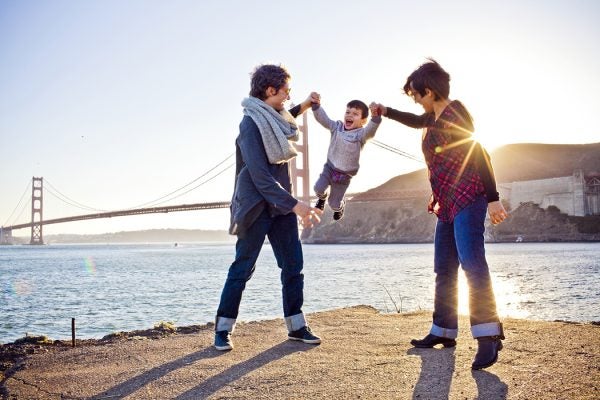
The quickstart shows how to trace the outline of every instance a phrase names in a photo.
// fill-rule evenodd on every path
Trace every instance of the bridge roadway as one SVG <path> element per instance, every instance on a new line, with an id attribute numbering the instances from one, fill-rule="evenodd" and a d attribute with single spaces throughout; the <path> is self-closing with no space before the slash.
<path id="1" fill-rule="evenodd" d="M 181 211 L 201 210 L 208 209 L 228 208 L 230 206 L 230 202 L 213 202 L 211 203 L 203 203 L 187 204 L 172 206 L 168 206 L 144 208 L 124 210 L 106 212 L 59 218 L 45 220 L 33 223 L 27 223 L 4 227 L 5 230 L 12 230 L 26 228 L 30 228 L 34 225 L 45 225 L 69 222 L 92 219 L 109 218 L 123 216 L 158 213 L 165 213 Z"/>
<path id="2" fill-rule="evenodd" d="M 33 223 L 32 222 L 3 227 L 1 228 L 7 231 L 25 228 L 30 228 L 35 225 L 46 225 L 69 222 L 92 219 L 109 218 L 123 216 L 159 213 L 212 209 L 225 208 L 229 208 L 230 202 L 218 202 L 187 204 L 171 206 L 154 207 L 114 211 L 59 218 L 44 220 Z M 409 198 L 422 197 L 428 194 L 428 191 L 420 190 L 403 190 L 405 191 L 383 192 L 368 192 L 347 194 L 346 199 L 351 202 L 388 201 L 408 199 Z M 311 200 L 316 199 L 312 195 Z"/>

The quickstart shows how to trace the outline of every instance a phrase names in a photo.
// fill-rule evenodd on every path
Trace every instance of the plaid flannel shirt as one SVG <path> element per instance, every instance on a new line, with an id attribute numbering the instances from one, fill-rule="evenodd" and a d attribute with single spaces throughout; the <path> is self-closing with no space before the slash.
<path id="1" fill-rule="evenodd" d="M 422 144 L 422 148 L 428 168 L 429 178 L 433 193 L 433 201 L 436 206 L 432 209 L 441 221 L 450 223 L 459 212 L 472 203 L 477 197 L 486 193 L 484 185 L 473 158 L 476 158 L 476 142 L 471 138 L 473 129 L 469 119 L 463 117 L 466 112 L 461 102 L 453 101 L 446 108 L 437 120 L 432 116 L 426 123 L 426 129 Z"/>

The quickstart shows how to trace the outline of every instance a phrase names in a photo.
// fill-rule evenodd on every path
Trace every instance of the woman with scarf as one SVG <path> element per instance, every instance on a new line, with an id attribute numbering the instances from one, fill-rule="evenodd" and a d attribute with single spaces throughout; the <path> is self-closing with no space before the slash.
<path id="1" fill-rule="evenodd" d="M 242 101 L 244 116 L 239 127 L 239 134 L 236 140 L 236 169 L 234 193 L 231 204 L 231 218 L 230 233 L 237 236 L 235 260 L 230 266 L 217 312 L 215 328 L 215 349 L 224 351 L 233 349 L 231 334 L 234 330 L 242 295 L 248 280 L 252 277 L 258 257 L 267 236 L 282 274 L 281 276 L 284 316 L 288 331 L 288 339 L 316 345 L 322 340 L 311 332 L 302 311 L 303 299 L 303 255 L 298 229 L 298 217 L 305 228 L 320 221 L 321 211 L 293 197 L 289 166 L 289 161 L 297 155 L 292 143 L 298 140 L 298 129 L 294 119 L 312 106 L 311 96 L 287 112 L 283 103 L 290 99 L 289 73 L 281 66 L 265 64 L 257 67 L 252 76 L 250 96 Z"/>

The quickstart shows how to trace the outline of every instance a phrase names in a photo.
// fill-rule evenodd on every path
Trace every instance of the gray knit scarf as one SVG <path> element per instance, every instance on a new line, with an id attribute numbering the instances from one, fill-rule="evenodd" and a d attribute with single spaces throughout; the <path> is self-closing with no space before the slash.
<path id="1" fill-rule="evenodd" d="M 244 114 L 252 118 L 258 127 L 261 134 L 265 149 L 268 159 L 271 164 L 280 164 L 288 161 L 297 155 L 297 152 L 290 141 L 296 142 L 299 138 L 299 135 L 296 123 L 291 114 L 285 109 L 278 112 L 275 109 L 256 97 L 247 97 L 242 102 L 243 109 Z"/>

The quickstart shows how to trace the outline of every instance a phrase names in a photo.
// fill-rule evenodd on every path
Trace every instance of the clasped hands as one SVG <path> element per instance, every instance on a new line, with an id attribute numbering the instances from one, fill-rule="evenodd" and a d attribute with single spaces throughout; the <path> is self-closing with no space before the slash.
<path id="1" fill-rule="evenodd" d="M 372 117 L 379 116 L 385 116 L 387 113 L 387 108 L 383 105 L 372 101 L 369 105 L 370 112 Z M 318 92 L 311 92 L 305 101 L 306 102 L 312 104 L 316 104 L 320 105 L 321 97 Z"/>

